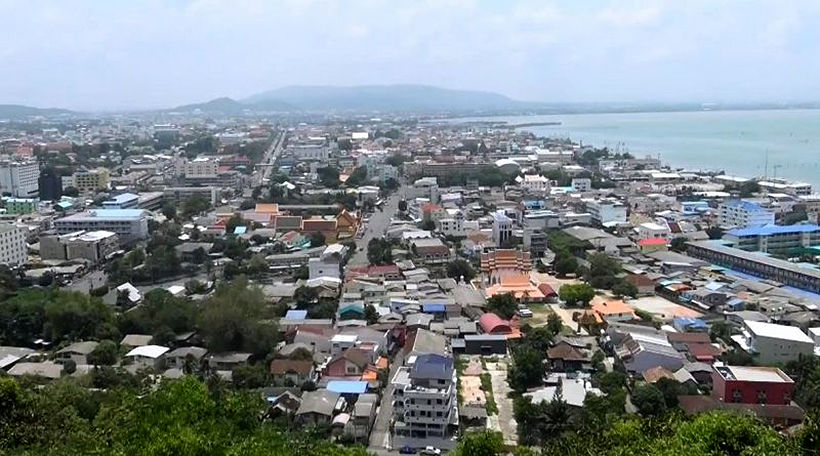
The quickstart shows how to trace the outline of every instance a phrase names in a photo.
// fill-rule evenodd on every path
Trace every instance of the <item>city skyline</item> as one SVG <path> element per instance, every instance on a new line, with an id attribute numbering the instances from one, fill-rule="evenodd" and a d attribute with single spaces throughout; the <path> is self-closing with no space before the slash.
<path id="1" fill-rule="evenodd" d="M 808 26 L 820 18 L 820 5 L 813 2 L 685 2 L 533 2 L 525 0 L 502 4 L 469 0 L 394 3 L 379 0 L 351 3 L 312 1 L 267 2 L 256 0 L 234 2 L 198 1 L 113 4 L 98 1 L 29 3 L 16 0 L 0 0 L 0 14 L 7 18 L 7 38 L 0 62 L 7 71 L 0 85 L 0 102 L 81 110 L 107 110 L 164 108 L 222 97 L 241 98 L 283 86 L 304 85 L 425 84 L 455 89 L 491 91 L 524 101 L 555 102 L 663 102 L 814 101 L 820 82 L 811 76 L 820 70 L 817 33 Z"/>

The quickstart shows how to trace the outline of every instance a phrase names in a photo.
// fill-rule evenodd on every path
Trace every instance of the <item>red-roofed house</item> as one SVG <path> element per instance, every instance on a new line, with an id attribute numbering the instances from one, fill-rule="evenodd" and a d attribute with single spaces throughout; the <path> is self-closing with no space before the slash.
<path id="1" fill-rule="evenodd" d="M 621 300 L 609 300 L 599 299 L 597 298 L 593 299 L 592 310 L 593 313 L 599 321 L 603 321 L 608 323 L 613 322 L 623 322 L 635 320 L 636 316 L 632 308 L 627 305 Z"/>
<path id="2" fill-rule="evenodd" d="M 648 239 L 639 240 L 638 244 L 642 253 L 648 253 L 660 251 L 668 251 L 667 240 L 663 238 L 650 238 Z"/>

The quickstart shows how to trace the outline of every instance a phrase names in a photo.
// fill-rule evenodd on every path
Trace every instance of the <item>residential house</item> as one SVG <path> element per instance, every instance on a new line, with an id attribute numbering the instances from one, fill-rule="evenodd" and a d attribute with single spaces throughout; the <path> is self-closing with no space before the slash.
<path id="1" fill-rule="evenodd" d="M 301 398 L 301 403 L 295 415 L 295 422 L 302 426 L 311 425 L 329 425 L 336 413 L 344 408 L 345 401 L 339 393 L 334 392 L 323 389 L 305 392 Z"/>
<path id="2" fill-rule="evenodd" d="M 750 321 L 746 320 L 741 334 L 732 336 L 732 340 L 741 348 L 756 357 L 756 361 L 761 364 L 769 364 L 786 363 L 797 359 L 801 356 L 814 356 L 814 343 L 812 339 L 798 328 L 794 327 L 762 322 Z"/>
<path id="3" fill-rule="evenodd" d="M 64 363 L 69 360 L 73 361 L 77 365 L 85 365 L 89 364 L 88 357 L 100 343 L 93 341 L 86 341 L 84 342 L 76 342 L 56 352 L 55 358 L 55 362 L 60 363 Z"/>
<path id="4" fill-rule="evenodd" d="M 283 380 L 289 382 L 293 385 L 301 385 L 306 381 L 314 379 L 313 370 L 314 372 L 312 360 L 295 360 L 279 358 L 271 361 L 270 366 L 270 372 L 273 378 L 277 380 Z"/>

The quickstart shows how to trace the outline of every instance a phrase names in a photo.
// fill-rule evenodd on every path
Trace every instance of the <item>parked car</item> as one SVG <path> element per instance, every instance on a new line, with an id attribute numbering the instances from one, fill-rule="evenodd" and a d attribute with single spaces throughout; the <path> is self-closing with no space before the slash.
<path id="1" fill-rule="evenodd" d="M 430 446 L 427 446 L 421 453 L 422 455 L 435 456 L 441 455 L 441 449 Z"/>
<path id="2" fill-rule="evenodd" d="M 399 449 L 399 453 L 402 454 L 416 454 L 417 452 L 415 448 L 408 446 L 405 445 Z"/>

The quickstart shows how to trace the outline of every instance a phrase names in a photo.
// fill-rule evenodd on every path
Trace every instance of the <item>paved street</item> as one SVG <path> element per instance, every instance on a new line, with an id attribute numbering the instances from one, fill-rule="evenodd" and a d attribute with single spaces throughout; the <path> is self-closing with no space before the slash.
<path id="1" fill-rule="evenodd" d="M 383 236 L 390 224 L 391 218 L 398 212 L 398 204 L 404 194 L 403 189 L 399 188 L 392 194 L 387 199 L 382 206 L 383 210 L 376 210 L 371 217 L 365 228 L 365 232 L 361 239 L 357 240 L 357 250 L 347 265 L 353 267 L 364 266 L 368 265 L 367 254 L 366 250 L 368 242 L 375 237 Z"/>
<path id="2" fill-rule="evenodd" d="M 384 390 L 382 398 L 370 436 L 369 451 L 385 450 L 391 447 L 390 442 L 390 423 L 393 412 L 392 402 L 393 390 L 393 386 L 389 384 Z M 392 380 L 398 369 L 403 363 L 403 351 L 399 351 L 395 358 L 391 361 L 388 381 Z"/>
<path id="3" fill-rule="evenodd" d="M 264 183 L 265 179 L 268 179 L 271 174 L 275 164 L 281 154 L 284 141 L 287 133 L 283 130 L 279 134 L 277 138 L 273 141 L 260 162 L 261 165 L 271 165 L 269 166 L 261 166 L 256 168 L 252 175 L 252 179 L 251 188 L 259 187 Z"/>

